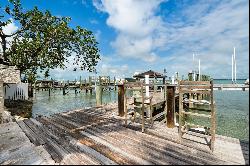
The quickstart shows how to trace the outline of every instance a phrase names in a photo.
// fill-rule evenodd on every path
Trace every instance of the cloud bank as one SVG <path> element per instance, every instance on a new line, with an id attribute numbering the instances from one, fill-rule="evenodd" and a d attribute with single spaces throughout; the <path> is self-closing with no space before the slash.
<path id="1" fill-rule="evenodd" d="M 156 49 L 160 47 L 160 43 L 157 41 L 163 29 L 163 22 L 161 17 L 154 14 L 156 13 L 158 5 L 164 0 L 158 0 L 154 1 L 150 0 L 138 1 L 129 0 L 123 1 L 111 1 L 107 0 L 99 1 L 94 0 L 93 3 L 96 8 L 100 11 L 108 13 L 110 15 L 106 21 L 107 25 L 114 28 L 117 33 L 117 36 L 115 40 L 111 42 L 111 46 L 115 49 L 117 55 L 121 56 L 125 58 L 135 58 L 143 60 L 147 62 L 153 62 L 157 60 L 158 56 L 155 52 Z"/>
<path id="2" fill-rule="evenodd" d="M 185 75 L 193 68 L 192 59 L 192 53 L 196 54 L 195 68 L 198 68 L 198 59 L 202 60 L 201 61 L 203 73 L 208 74 L 215 78 L 230 78 L 231 68 L 231 56 L 233 52 L 233 47 L 236 47 L 236 56 L 238 68 L 238 76 L 243 78 L 248 77 L 249 63 L 249 1 L 245 0 L 205 1 L 176 1 L 150 0 L 146 1 L 134 0 L 119 1 L 105 0 L 93 0 L 93 4 L 97 10 L 109 14 L 105 23 L 116 31 L 117 35 L 115 39 L 111 41 L 111 45 L 114 49 L 116 54 L 121 57 L 140 60 L 146 62 L 151 62 L 152 67 L 159 71 L 166 67 L 169 73 L 174 73 L 176 70 Z M 145 63 L 139 61 L 138 65 L 144 65 Z M 168 6 L 171 2 L 172 8 Z"/>

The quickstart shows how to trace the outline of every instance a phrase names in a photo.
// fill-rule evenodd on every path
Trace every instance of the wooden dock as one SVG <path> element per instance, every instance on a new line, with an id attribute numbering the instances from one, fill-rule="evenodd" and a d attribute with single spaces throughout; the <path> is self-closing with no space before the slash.
<path id="1" fill-rule="evenodd" d="M 30 141 L 18 124 L 14 122 L 10 123 L 1 124 L 0 127 L 0 164 L 3 165 L 38 165 L 43 164 L 41 165 L 55 164 L 54 160 L 51 158 L 50 154 L 46 151 L 42 145 L 35 145 L 32 143 Z"/>
<path id="2" fill-rule="evenodd" d="M 140 125 L 136 124 L 131 124 L 125 127 L 123 118 L 118 116 L 117 103 L 111 106 L 109 105 L 82 110 L 76 110 L 68 112 L 56 114 L 50 117 L 39 117 L 35 119 L 28 119 L 14 123 L 14 128 L 11 128 L 7 131 L 17 131 L 16 135 L 24 135 L 23 131 L 31 142 L 33 147 L 43 147 L 55 162 L 49 164 L 179 164 L 190 164 L 194 165 L 213 164 L 249 164 L 249 142 L 241 141 L 237 139 L 216 135 L 215 146 L 215 150 L 212 154 L 204 138 L 195 139 L 191 136 L 185 139 L 179 144 L 177 128 L 169 129 L 165 125 L 155 124 L 152 128 L 146 127 L 145 133 L 140 132 Z M 0 136 L 1 140 L 0 145 L 1 150 L 0 155 L 0 164 L 15 164 L 10 159 L 15 157 L 16 160 L 22 157 L 26 159 L 17 164 L 21 164 L 33 161 L 29 158 L 18 155 L 16 156 L 17 152 L 11 148 L 1 151 L 8 141 L 10 147 L 14 146 L 15 142 L 5 136 L 2 131 L 3 125 L 0 125 Z M 35 150 L 29 151 L 27 148 L 27 153 L 31 153 Z M 38 163 L 39 164 L 43 163 L 42 159 Z M 34 159 L 38 160 L 39 155 Z M 48 156 L 46 160 L 50 161 Z M 25 137 L 27 143 L 29 143 Z"/>
<path id="3" fill-rule="evenodd" d="M 214 88 L 212 89 L 217 90 L 236 90 L 249 91 L 249 85 L 241 84 L 214 84 Z"/>

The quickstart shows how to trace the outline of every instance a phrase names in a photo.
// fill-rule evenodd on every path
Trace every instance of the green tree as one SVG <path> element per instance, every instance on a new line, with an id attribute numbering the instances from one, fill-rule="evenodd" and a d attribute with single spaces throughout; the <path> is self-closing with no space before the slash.
<path id="1" fill-rule="evenodd" d="M 53 16 L 49 11 L 41 12 L 36 6 L 32 10 L 24 11 L 19 0 L 9 0 L 8 6 L 2 7 L 0 6 L 0 10 L 5 11 L 5 12 L 2 16 L 0 12 L 0 35 L 2 50 L 2 58 L 12 65 L 16 65 L 22 74 L 28 75 L 28 77 L 34 77 L 39 70 L 42 71 L 46 70 L 45 74 L 49 75 L 49 69 L 60 68 L 66 68 L 66 64 L 69 63 L 69 57 L 73 55 L 73 65 L 77 65 L 82 70 L 93 71 L 100 58 L 98 44 L 92 32 L 79 26 L 73 28 L 69 27 L 70 17 L 59 17 Z M 6 34 L 2 31 L 4 27 L 11 23 L 12 19 L 18 24 L 18 30 L 12 34 Z M 7 43 L 7 38 L 12 38 L 11 43 Z"/>

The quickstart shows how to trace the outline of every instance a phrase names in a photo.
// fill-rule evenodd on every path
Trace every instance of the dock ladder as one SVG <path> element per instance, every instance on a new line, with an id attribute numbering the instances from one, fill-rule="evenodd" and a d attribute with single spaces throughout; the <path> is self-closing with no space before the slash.
<path id="1" fill-rule="evenodd" d="M 187 81 L 181 80 L 178 85 L 179 93 L 179 138 L 181 142 L 184 134 L 190 134 L 195 135 L 201 137 L 205 135 L 206 136 L 210 137 L 210 141 L 208 144 L 210 145 L 210 149 L 214 152 L 215 132 L 216 126 L 215 105 L 213 95 L 213 81 Z M 204 124 L 205 119 L 209 119 L 210 126 Z M 197 125 L 201 123 L 203 125 Z"/>
<path id="2" fill-rule="evenodd" d="M 131 122 L 135 122 L 136 118 L 137 118 L 137 114 L 139 114 L 139 120 L 141 121 L 142 127 L 142 132 L 144 132 L 145 128 L 145 121 L 149 122 L 151 125 L 153 121 L 152 112 L 152 97 L 154 96 L 146 96 L 144 95 L 145 87 L 146 87 L 143 83 L 139 82 L 134 82 L 132 83 L 126 83 L 124 84 L 125 90 L 124 104 L 125 106 L 124 110 L 125 116 L 125 125 L 128 125 L 128 116 L 130 116 L 130 118 L 129 118 Z M 126 92 L 129 90 L 133 92 L 132 98 L 132 102 L 129 103 L 128 101 L 130 98 Z"/>

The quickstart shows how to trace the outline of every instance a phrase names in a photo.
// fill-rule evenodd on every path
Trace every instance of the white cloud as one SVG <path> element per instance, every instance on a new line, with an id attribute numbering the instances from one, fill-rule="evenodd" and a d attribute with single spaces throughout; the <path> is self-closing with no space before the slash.
<path id="1" fill-rule="evenodd" d="M 7 35 L 10 35 L 14 33 L 18 28 L 15 24 L 13 20 L 14 19 L 11 19 L 11 23 L 10 23 L 3 27 L 3 33 Z"/>
<path id="2" fill-rule="evenodd" d="M 91 19 L 90 22 L 92 24 L 99 24 L 99 22 L 95 19 Z"/>
<path id="3" fill-rule="evenodd" d="M 82 0 L 81 2 L 83 6 L 84 6 L 88 8 L 89 7 L 88 0 Z"/>
<path id="4" fill-rule="evenodd" d="M 116 66 L 108 64 L 105 64 L 101 65 L 101 66 L 99 70 L 99 73 L 97 74 L 102 75 L 111 75 L 120 76 L 124 73 L 127 73 L 129 69 L 128 66 L 129 65 L 125 65 L 127 64 L 121 66 L 117 65 Z"/>
<path id="5" fill-rule="evenodd" d="M 18 28 L 14 22 L 12 18 L 11 20 L 12 22 L 3 27 L 3 33 L 7 35 L 10 35 L 14 33 Z M 13 39 L 12 37 L 8 37 L 7 39 L 6 37 L 7 43 L 7 47 L 9 47 Z M 0 44 L 0 52 L 2 52 L 2 47 Z M 1 38 L 0 40 L 1 42 Z"/>
<path id="6" fill-rule="evenodd" d="M 97 73 L 99 75 L 104 75 L 123 77 L 123 76 L 126 72 L 126 75 L 131 75 L 131 68 L 126 64 L 119 65 L 122 59 L 118 57 L 103 55 L 101 55 L 101 60 L 96 67 Z"/>
<path id="7" fill-rule="evenodd" d="M 117 31 L 118 35 L 115 41 L 111 42 L 112 47 L 115 48 L 117 54 L 123 57 L 134 58 L 140 59 L 149 62 L 155 61 L 158 57 L 154 50 L 158 48 L 161 44 L 157 41 L 155 37 L 160 36 L 163 25 L 161 17 L 155 15 L 156 10 L 159 5 L 163 0 L 151 1 L 153 0 L 138 1 L 134 0 L 118 1 L 111 1 L 107 0 L 99 1 L 94 0 L 93 3 L 96 8 L 101 11 L 105 12 L 109 14 L 107 21 L 107 25 L 113 27 Z"/>
<path id="8" fill-rule="evenodd" d="M 184 22 L 174 23 L 178 25 L 168 24 L 166 36 L 168 36 L 168 39 L 166 43 L 166 48 L 174 51 L 171 56 L 176 56 L 175 63 L 180 64 L 190 64 L 188 65 L 184 65 L 183 72 L 188 71 L 187 69 L 191 67 L 192 61 L 192 53 L 195 52 L 201 54 L 196 57 L 202 60 L 202 70 L 216 78 L 220 78 L 221 74 L 230 78 L 231 68 L 230 64 L 234 45 L 236 48 L 236 54 L 239 72 L 238 70 L 239 77 L 247 77 L 249 68 L 249 16 L 249 12 L 248 1 L 222 1 L 213 5 L 205 1 L 198 1 L 200 2 L 189 6 L 183 10 L 175 17 L 183 17 L 187 18 Z M 188 59 L 190 63 L 187 63 Z M 174 68 L 177 70 L 180 68 Z"/>
<path id="9" fill-rule="evenodd" d="M 101 36 L 101 31 L 99 30 L 97 30 L 96 33 L 94 33 L 96 39 L 100 44 Z"/>
<path id="10" fill-rule="evenodd" d="M 178 71 L 185 75 L 192 67 L 192 53 L 198 53 L 197 60 L 201 58 L 203 74 L 208 74 L 215 78 L 220 78 L 222 75 L 230 77 L 231 69 L 231 57 L 234 45 L 236 48 L 236 55 L 238 67 L 238 73 L 239 77 L 248 77 L 249 63 L 249 1 L 245 0 L 213 1 L 198 1 L 194 3 L 187 1 L 180 3 L 168 14 L 164 15 L 164 11 L 160 11 L 156 16 L 157 9 L 162 1 L 138 1 L 134 0 L 118 1 L 110 1 L 106 0 L 98 1 L 94 0 L 92 4 L 100 11 L 108 13 L 107 25 L 112 27 L 117 31 L 117 36 L 115 40 L 111 42 L 111 46 L 116 50 L 116 53 L 122 57 L 139 59 L 148 62 L 156 62 L 153 67 L 157 69 L 167 67 L 170 73 Z M 145 66 L 146 64 L 140 63 Z"/>
<path id="11" fill-rule="evenodd" d="M 131 76 L 137 69 L 142 72 L 150 69 L 161 72 L 166 67 L 169 77 L 176 71 L 186 76 L 192 67 L 192 54 L 197 53 L 195 65 L 196 69 L 198 68 L 198 59 L 201 59 L 201 69 L 203 74 L 208 74 L 215 78 L 230 78 L 231 74 L 231 56 L 233 52 L 233 47 L 236 46 L 236 53 L 238 76 L 242 78 L 249 77 L 249 5 L 247 0 L 217 1 L 198 1 L 193 4 L 185 1 L 182 3 L 176 2 L 180 5 L 168 14 L 165 15 L 164 11 L 157 11 L 162 1 L 152 1 L 154 0 L 142 1 L 138 0 L 112 1 L 105 0 L 99 1 L 93 0 L 93 4 L 99 11 L 108 13 L 108 17 L 106 21 L 107 25 L 115 29 L 117 35 L 115 39 L 111 41 L 111 45 L 115 50 L 116 56 L 101 56 L 101 61 L 98 63 L 97 70 L 101 75 L 110 75 Z M 99 41 L 101 32 L 97 31 L 95 35 Z M 72 72 L 66 72 L 61 76 L 72 75 Z M 130 64 L 134 59 L 138 60 L 134 66 Z M 80 72 L 81 75 L 88 72 Z M 155 63 L 146 63 L 148 62 L 157 62 Z"/>

